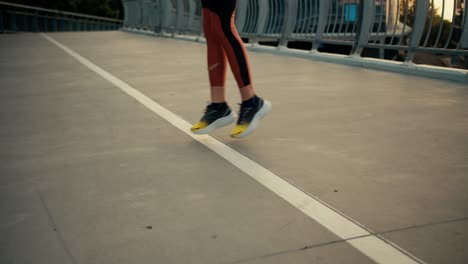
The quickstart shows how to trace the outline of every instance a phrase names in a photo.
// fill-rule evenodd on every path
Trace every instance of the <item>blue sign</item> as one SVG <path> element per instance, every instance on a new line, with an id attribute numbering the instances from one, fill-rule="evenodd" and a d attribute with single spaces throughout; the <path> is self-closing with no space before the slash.
<path id="1" fill-rule="evenodd" d="M 355 22 L 357 18 L 357 4 L 345 4 L 345 21 L 348 22 Z"/>

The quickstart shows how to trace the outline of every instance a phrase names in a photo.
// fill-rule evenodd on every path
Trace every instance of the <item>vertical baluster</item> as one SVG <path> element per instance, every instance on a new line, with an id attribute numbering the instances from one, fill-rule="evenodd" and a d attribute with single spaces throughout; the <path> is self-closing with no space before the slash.
<path id="1" fill-rule="evenodd" d="M 299 11 L 301 20 L 300 22 L 300 26 L 299 28 L 301 36 L 306 31 L 305 26 L 306 28 L 305 23 L 306 25 L 305 16 L 306 16 L 305 13 L 305 8 L 302 8 L 302 5 Z"/>
<path id="2" fill-rule="evenodd" d="M 415 15 L 413 27 L 413 31 L 411 37 L 408 53 L 407 58 L 406 56 L 405 62 L 411 62 L 414 57 L 415 53 L 419 47 L 420 41 L 422 37 L 425 26 L 426 19 L 429 6 L 429 1 L 417 1 L 415 9 Z"/>
<path id="3" fill-rule="evenodd" d="M 396 34 L 396 29 L 397 31 L 398 24 L 400 17 L 400 0 L 397 0 L 397 11 L 395 19 L 395 22 L 393 26 L 393 31 L 392 36 L 390 40 L 390 44 L 393 45 L 394 38 Z"/>
<path id="4" fill-rule="evenodd" d="M 380 2 L 380 15 L 379 24 L 377 29 L 377 33 L 376 37 L 374 41 L 374 45 L 379 40 L 381 28 L 383 23 L 384 10 L 383 5 L 381 0 Z"/>
<path id="5" fill-rule="evenodd" d="M 338 22 L 339 6 L 340 0 L 334 0 L 335 4 L 335 12 L 334 17 L 335 15 L 335 19 L 333 23 L 332 33 L 331 35 L 332 37 L 334 34 L 334 38 L 334 39 L 338 39 L 338 35 L 336 34 L 336 29 Z"/>
<path id="6" fill-rule="evenodd" d="M 4 32 L 5 30 L 4 19 L 6 16 L 6 11 L 5 13 L 1 5 L 0 6 L 0 32 Z"/>
<path id="7" fill-rule="evenodd" d="M 425 47 L 426 47 L 431 33 L 432 29 L 433 20 L 435 15 L 434 0 L 432 0 L 431 3 L 431 12 L 430 21 L 428 27 L 428 29 L 426 33 L 426 37 L 424 42 L 422 46 Z"/>
<path id="8" fill-rule="evenodd" d="M 258 0 L 259 7 L 258 8 L 259 12 L 258 13 L 258 20 L 256 32 L 256 36 L 257 38 L 262 35 L 265 31 L 265 28 L 268 17 L 268 15 L 270 11 L 268 0 Z"/>
<path id="9" fill-rule="evenodd" d="M 339 37 L 341 35 L 344 22 L 345 12 L 345 4 L 346 3 L 342 2 L 341 7 L 341 12 L 340 14 L 341 18 L 340 25 L 338 29 L 338 33 Z"/>
<path id="10" fill-rule="evenodd" d="M 405 32 L 408 21 L 409 7 L 409 0 L 404 0 L 405 2 L 405 7 L 404 5 L 405 10 L 404 10 L 405 12 L 403 24 L 402 34 L 401 35 L 398 45 L 401 45 L 403 40 L 403 36 L 404 36 L 406 32 Z"/>
<path id="11" fill-rule="evenodd" d="M 293 33 L 297 20 L 297 18 L 298 0 L 286 0 L 284 13 L 285 17 L 284 18 L 283 25 L 282 34 L 280 42 L 280 47 L 287 47 L 288 40 L 289 40 Z"/>
<path id="12" fill-rule="evenodd" d="M 466 1 L 467 0 L 465 0 L 463 14 L 463 16 L 461 24 L 462 32 L 460 38 L 460 40 L 457 46 L 457 49 L 462 49 L 460 48 L 468 49 L 468 11 L 468 5 Z M 468 63 L 466 60 L 468 60 L 468 56 L 465 56 L 466 59 L 465 62 Z"/>
<path id="13" fill-rule="evenodd" d="M 15 10 L 13 9 L 12 13 L 11 11 L 10 14 L 10 18 L 11 30 L 14 32 L 16 32 L 18 27 L 17 24 L 17 19 Z"/>
<path id="14" fill-rule="evenodd" d="M 236 10 L 236 25 L 240 33 L 240 34 L 245 33 L 246 33 L 246 25 L 248 25 L 247 22 L 248 17 L 247 14 L 249 6 L 249 2 L 245 0 L 243 1 L 239 1 Z M 194 1 L 198 1 L 200 0 L 196 0 Z"/>
<path id="15" fill-rule="evenodd" d="M 373 25 L 372 21 L 374 20 L 375 16 L 375 5 L 373 0 L 365 0 L 360 2 L 359 15 L 359 19 L 358 17 L 359 24 L 357 29 L 355 42 L 353 47 L 354 51 L 351 53 L 355 56 L 360 56 L 362 52 L 364 46 L 368 43 L 370 35 Z"/>
<path id="16" fill-rule="evenodd" d="M 445 46 L 444 44 L 444 49 L 448 49 L 447 48 L 451 40 L 455 23 L 456 13 L 456 8 L 457 4 L 456 0 L 454 0 L 453 9 L 452 19 L 451 26 L 449 30 L 449 34 Z"/>
<path id="17" fill-rule="evenodd" d="M 304 37 L 307 37 L 307 35 L 310 35 L 312 30 L 311 29 L 312 24 L 314 19 L 312 15 L 313 14 L 312 7 L 312 1 L 306 1 L 307 11 L 308 12 L 305 12 L 307 20 L 307 24 L 306 24 L 304 33 Z"/>
<path id="18" fill-rule="evenodd" d="M 330 1 L 328 0 L 319 0 L 319 7 L 317 29 L 315 36 L 315 38 L 313 44 L 313 51 L 317 51 L 317 50 L 319 46 L 322 41 L 323 35 L 327 27 L 329 17 L 329 13 L 331 9 Z"/>
<path id="19" fill-rule="evenodd" d="M 433 47 L 436 48 L 439 44 L 441 36 L 443 31 L 443 27 L 444 23 L 443 24 L 444 19 L 445 9 L 445 0 L 443 0 L 442 5 L 441 22 L 439 26 L 439 29 L 436 40 Z"/>

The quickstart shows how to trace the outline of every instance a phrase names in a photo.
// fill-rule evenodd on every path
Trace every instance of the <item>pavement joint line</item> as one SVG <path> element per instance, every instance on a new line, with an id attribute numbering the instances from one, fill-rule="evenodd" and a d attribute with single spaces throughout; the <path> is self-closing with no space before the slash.
<path id="1" fill-rule="evenodd" d="M 335 244 L 344 243 L 354 239 L 357 239 L 369 236 L 371 236 L 371 234 L 367 235 L 346 239 L 339 239 L 311 245 L 307 245 L 300 248 L 285 250 L 280 251 L 253 257 L 247 258 L 228 263 L 231 264 L 238 264 L 243 263 L 250 262 L 254 260 L 265 259 L 282 255 L 305 251 L 320 247 L 327 246 Z"/>
<path id="2" fill-rule="evenodd" d="M 47 206 L 43 197 L 40 191 L 36 189 L 35 190 L 38 196 L 42 206 L 53 229 L 55 233 L 60 244 L 64 250 L 68 258 L 72 264 L 77 264 L 77 262 L 74 257 L 67 245 L 63 236 L 61 232 L 57 226 L 50 210 Z"/>
<path id="3" fill-rule="evenodd" d="M 304 191 L 242 154 L 233 149 L 224 143 L 209 135 L 196 135 L 190 132 L 191 124 L 154 101 L 150 98 L 118 78 L 111 74 L 45 33 L 40 33 L 40 35 L 88 68 L 120 89 L 177 128 L 200 143 L 204 145 L 280 197 L 328 230 L 354 247 L 368 257 L 378 263 L 397 263 L 401 264 L 410 263 L 425 263 L 384 238 L 377 235 L 368 229 L 312 195 Z"/>
<path id="4" fill-rule="evenodd" d="M 461 217 L 463 218 L 458 218 L 441 221 L 416 225 L 399 228 L 395 229 L 387 230 L 376 233 L 378 235 L 383 235 L 388 234 L 415 229 L 424 228 L 437 225 L 441 225 L 453 223 L 462 222 L 468 221 L 468 217 Z"/>
<path id="5" fill-rule="evenodd" d="M 279 251 L 263 255 L 247 258 L 232 262 L 229 264 L 238 264 L 248 262 L 255 260 L 273 257 L 297 252 L 309 250 L 320 247 L 336 244 L 347 242 L 354 240 L 372 236 L 378 236 L 385 233 L 381 232 L 378 232 L 380 233 L 373 233 L 366 235 L 350 238 L 346 239 L 342 239 L 332 240 L 326 242 L 309 245 L 299 248 Z M 457 219 L 454 221 L 462 221 L 461 219 Z"/>

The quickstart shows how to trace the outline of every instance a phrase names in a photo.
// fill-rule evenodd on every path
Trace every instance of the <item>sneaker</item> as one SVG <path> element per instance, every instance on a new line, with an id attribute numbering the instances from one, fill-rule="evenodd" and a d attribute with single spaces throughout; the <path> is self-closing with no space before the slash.
<path id="1" fill-rule="evenodd" d="M 195 134 L 208 134 L 214 130 L 225 126 L 229 125 L 235 121 L 234 115 L 231 110 L 227 104 L 218 104 L 211 103 L 205 110 L 204 116 L 202 117 L 200 121 L 192 126 L 191 131 Z"/>
<path id="2" fill-rule="evenodd" d="M 271 102 L 255 96 L 253 103 L 249 105 L 242 103 L 240 106 L 239 118 L 236 126 L 231 132 L 231 137 L 236 138 L 242 138 L 247 136 L 253 132 L 257 127 L 261 119 L 271 110 L 272 106 Z"/>

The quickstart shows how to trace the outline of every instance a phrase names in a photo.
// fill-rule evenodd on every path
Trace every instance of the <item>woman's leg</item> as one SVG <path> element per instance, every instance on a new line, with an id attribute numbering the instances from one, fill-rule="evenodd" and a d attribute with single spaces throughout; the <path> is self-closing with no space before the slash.
<path id="1" fill-rule="evenodd" d="M 226 103 L 226 98 L 225 94 L 226 86 L 226 78 L 227 60 L 226 55 L 213 29 L 214 24 L 216 15 L 206 7 L 211 6 L 213 0 L 202 0 L 203 14 L 203 27 L 207 43 L 207 53 L 208 71 L 210 83 L 211 104 L 208 105 L 203 116 L 199 122 L 193 125 L 191 129 L 194 134 L 207 134 L 216 129 L 231 124 L 235 119 L 230 109 Z"/>
<path id="2" fill-rule="evenodd" d="M 216 103 L 226 102 L 225 92 L 226 88 L 226 78 L 227 60 L 226 55 L 213 30 L 213 13 L 206 8 L 203 8 L 203 27 L 207 43 L 207 53 L 208 71 L 210 83 L 210 88 L 211 102 Z"/>
<path id="3" fill-rule="evenodd" d="M 241 138 L 247 136 L 255 130 L 259 122 L 271 109 L 271 103 L 255 95 L 251 79 L 250 67 L 246 49 L 235 27 L 234 18 L 234 14 L 237 2 L 236 0 L 202 0 L 204 23 L 204 29 L 207 40 L 208 50 L 208 68 L 210 77 L 212 100 L 214 102 L 218 101 L 223 103 L 213 103 L 208 106 L 201 121 L 191 128 L 194 133 L 204 134 L 209 133 L 214 129 L 230 124 L 234 118 L 228 106 L 224 103 L 225 99 L 226 55 L 239 88 L 242 99 L 242 103 L 239 113 L 237 124 L 231 132 L 231 136 L 235 138 Z"/>
<path id="4" fill-rule="evenodd" d="M 230 66 L 240 90 L 240 93 L 243 101 L 246 101 L 254 96 L 254 92 L 251 75 L 250 66 L 246 49 L 238 33 L 234 23 L 235 19 L 236 0 L 217 0 L 210 9 L 215 14 L 211 17 L 216 21 L 212 21 L 212 28 L 215 32 L 218 40 L 221 43 L 222 47 L 227 55 Z"/>

